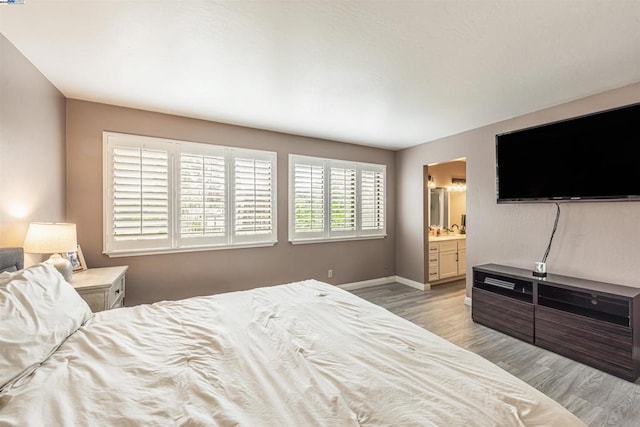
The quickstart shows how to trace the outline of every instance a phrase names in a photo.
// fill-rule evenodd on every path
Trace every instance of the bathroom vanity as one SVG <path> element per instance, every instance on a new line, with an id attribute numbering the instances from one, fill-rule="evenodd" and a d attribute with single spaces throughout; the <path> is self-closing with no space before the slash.
<path id="1" fill-rule="evenodd" d="M 449 235 L 429 236 L 428 245 L 427 258 L 425 265 L 428 270 L 427 275 L 429 284 L 434 285 L 464 278 L 466 273 L 466 234 L 447 234 Z"/>

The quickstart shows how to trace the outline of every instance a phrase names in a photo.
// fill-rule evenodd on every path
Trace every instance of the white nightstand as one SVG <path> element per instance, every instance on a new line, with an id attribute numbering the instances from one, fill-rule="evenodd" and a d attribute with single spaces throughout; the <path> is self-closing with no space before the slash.
<path id="1" fill-rule="evenodd" d="M 120 307 L 124 306 L 125 290 L 125 273 L 129 266 L 117 266 L 113 267 L 93 268 L 80 272 L 74 273 L 71 283 L 82 298 L 86 301 L 93 312 L 101 311 Z"/>

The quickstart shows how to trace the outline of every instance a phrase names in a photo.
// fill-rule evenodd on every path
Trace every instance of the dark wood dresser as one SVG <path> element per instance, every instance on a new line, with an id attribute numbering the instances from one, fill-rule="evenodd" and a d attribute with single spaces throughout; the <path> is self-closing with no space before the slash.
<path id="1" fill-rule="evenodd" d="M 472 317 L 474 321 L 538 346 L 630 381 L 635 381 L 640 375 L 640 288 L 551 274 L 544 278 L 534 277 L 530 270 L 494 264 L 473 266 Z"/>

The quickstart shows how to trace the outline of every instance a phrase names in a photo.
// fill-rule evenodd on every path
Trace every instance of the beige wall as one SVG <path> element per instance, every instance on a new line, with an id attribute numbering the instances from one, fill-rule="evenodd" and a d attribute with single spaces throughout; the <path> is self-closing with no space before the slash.
<path id="1" fill-rule="evenodd" d="M 471 285 L 471 269 L 473 265 L 492 262 L 527 268 L 542 258 L 550 236 L 555 216 L 555 205 L 551 203 L 521 204 L 497 204 L 495 186 L 495 134 L 624 105 L 640 102 L 640 84 L 635 84 L 432 142 L 397 152 L 396 163 L 396 244 L 396 275 L 420 282 L 424 276 L 423 213 L 421 207 L 423 165 L 464 157 L 467 161 L 467 294 Z M 640 287 L 640 215 L 640 202 L 581 202 L 561 204 L 561 217 L 548 259 L 549 272 Z M 603 140 L 603 150 L 608 148 L 607 142 Z M 544 165 L 540 165 L 540 173 L 544 173 Z"/>
<path id="2" fill-rule="evenodd" d="M 4 36 L 0 35 L 0 247 L 21 246 L 30 221 L 65 221 L 65 98 Z M 41 256 L 26 256 L 27 264 L 40 261 Z"/>
<path id="3" fill-rule="evenodd" d="M 466 162 L 461 160 L 457 160 L 428 165 L 428 173 L 436 182 L 436 187 L 446 187 L 452 184 L 452 178 L 466 178 Z"/>
<path id="4" fill-rule="evenodd" d="M 71 220 L 78 224 L 78 237 L 90 266 L 129 264 L 127 304 L 213 293 L 310 278 L 316 278 L 338 284 L 396 275 L 422 283 L 424 275 L 423 165 L 467 158 L 467 249 L 468 279 L 473 265 L 490 261 L 528 268 L 544 254 L 555 214 L 553 204 L 496 204 L 494 136 L 498 133 L 619 106 L 640 101 L 640 84 L 636 84 L 393 153 L 388 151 L 73 100 L 67 100 L 66 149 L 65 153 L 65 97 L 0 34 L 0 246 L 21 246 L 29 222 Z M 102 129 L 278 151 L 279 243 L 273 248 L 239 249 L 110 259 L 102 254 Z M 388 164 L 388 238 L 380 240 L 291 246 L 287 241 L 287 156 L 288 152 Z M 562 203 L 562 216 L 547 265 L 551 272 L 639 286 L 640 202 Z M 334 269 L 334 280 L 326 279 L 326 269 Z M 65 154 L 66 158 L 66 212 L 65 216 Z"/>
<path id="5" fill-rule="evenodd" d="M 251 288 L 313 278 L 336 284 L 349 283 L 395 275 L 394 208 L 395 152 L 384 150 L 278 133 L 77 100 L 67 100 L 67 206 L 69 218 L 77 224 L 78 238 L 89 267 L 126 264 L 130 266 L 127 276 L 127 305 Z M 278 242 L 274 247 L 220 250 L 174 254 L 110 258 L 102 254 L 102 130 L 139 134 L 199 142 L 276 151 L 278 156 Z M 373 240 L 296 245 L 287 242 L 287 181 L 289 153 L 309 155 L 383 164 L 387 165 L 388 189 L 388 238 Z M 327 279 L 327 269 L 334 269 L 334 279 Z"/>

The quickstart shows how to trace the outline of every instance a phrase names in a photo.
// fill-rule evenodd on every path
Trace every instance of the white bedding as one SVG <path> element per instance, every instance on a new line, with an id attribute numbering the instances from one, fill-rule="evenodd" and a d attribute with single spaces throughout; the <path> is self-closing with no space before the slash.
<path id="1" fill-rule="evenodd" d="M 412 426 L 583 426 L 577 418 L 545 395 L 477 355 L 460 348 L 411 323 L 334 286 L 313 280 L 252 290 L 99 312 L 68 339 L 31 375 L 0 395 L 0 425 L 26 426 L 65 425 L 100 426 L 233 426 Z"/>

